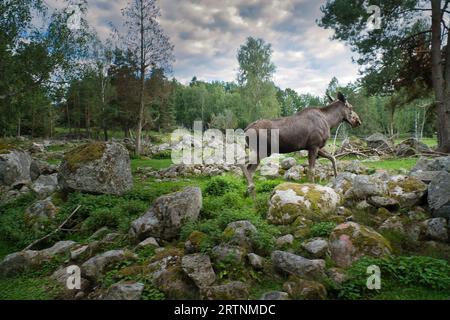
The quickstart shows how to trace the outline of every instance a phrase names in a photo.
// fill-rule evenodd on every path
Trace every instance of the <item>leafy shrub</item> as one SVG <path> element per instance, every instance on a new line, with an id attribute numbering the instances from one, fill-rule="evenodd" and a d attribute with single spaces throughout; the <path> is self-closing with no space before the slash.
<path id="1" fill-rule="evenodd" d="M 337 224 L 334 222 L 321 222 L 313 225 L 310 229 L 310 235 L 313 237 L 329 237 L 331 233 L 336 226 Z"/>
<path id="2" fill-rule="evenodd" d="M 367 272 L 367 267 L 373 265 L 380 267 L 381 273 L 382 284 L 381 291 L 396 289 L 400 286 L 407 287 L 421 287 L 441 291 L 450 290 L 450 266 L 447 261 L 424 256 L 398 257 L 393 256 L 385 259 L 377 258 L 363 258 L 354 263 L 347 271 L 347 279 L 342 286 L 339 297 L 346 299 L 360 299 L 375 293 L 368 290 L 366 284 L 368 275 Z"/>
<path id="3" fill-rule="evenodd" d="M 171 150 L 163 150 L 165 151 L 161 151 L 152 155 L 152 159 L 156 159 L 161 160 L 166 159 L 170 159 L 172 158 L 172 154 Z"/>
<path id="4" fill-rule="evenodd" d="M 237 188 L 237 184 L 233 181 L 228 178 L 222 177 L 223 176 L 219 176 L 217 177 L 213 177 L 207 184 L 205 188 L 205 192 L 207 195 L 216 196 L 221 196 Z"/>
<path id="5" fill-rule="evenodd" d="M 257 193 L 271 193 L 275 187 L 276 187 L 281 183 L 279 182 L 274 180 L 270 180 L 268 181 L 264 181 L 261 183 L 257 185 L 256 189 Z"/>

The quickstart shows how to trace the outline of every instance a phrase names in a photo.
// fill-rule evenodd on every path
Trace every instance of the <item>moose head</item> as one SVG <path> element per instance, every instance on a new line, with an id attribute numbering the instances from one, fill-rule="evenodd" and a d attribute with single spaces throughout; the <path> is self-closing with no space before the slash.
<path id="1" fill-rule="evenodd" d="M 362 125 L 362 122 L 358 114 L 353 110 L 353 106 L 349 103 L 345 96 L 340 92 L 338 92 L 337 101 L 341 106 L 343 110 L 344 114 L 344 118 L 343 120 L 348 123 L 354 128 L 358 127 Z M 331 102 L 332 102 L 336 101 L 328 94 L 327 95 Z"/>

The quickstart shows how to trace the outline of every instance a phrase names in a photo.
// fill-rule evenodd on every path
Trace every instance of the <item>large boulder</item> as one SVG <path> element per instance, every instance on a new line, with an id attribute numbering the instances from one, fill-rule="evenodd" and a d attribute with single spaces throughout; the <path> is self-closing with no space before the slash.
<path id="1" fill-rule="evenodd" d="M 65 156 L 58 173 L 58 181 L 61 188 L 65 190 L 86 192 L 100 194 L 106 194 L 121 195 L 131 190 L 133 184 L 131 170 L 129 153 L 124 146 L 118 143 L 110 142 L 106 143 L 102 142 L 97 142 L 80 146 L 69 152 Z"/>
<path id="2" fill-rule="evenodd" d="M 0 186 L 5 186 L 9 187 L 21 184 L 27 184 L 31 183 L 30 168 L 32 161 L 31 156 L 27 153 L 23 151 L 15 149 L 12 146 L 0 144 Z"/>
<path id="3" fill-rule="evenodd" d="M 81 268 L 83 274 L 87 279 L 96 281 L 111 267 L 115 264 L 125 260 L 133 260 L 137 258 L 136 254 L 123 250 L 111 250 L 98 255 L 91 258 L 82 264 Z"/>
<path id="4" fill-rule="evenodd" d="M 70 251 L 76 244 L 74 241 L 62 241 L 55 243 L 52 247 L 38 251 L 32 250 L 28 250 L 12 253 L 6 256 L 0 264 L 0 275 L 5 275 L 5 276 L 21 272 L 28 270 L 33 269 L 42 265 L 43 263 L 48 262 L 55 258 L 56 256 L 61 255 L 68 254 Z"/>
<path id="5" fill-rule="evenodd" d="M 421 157 L 418 161 L 416 165 L 412 170 L 412 172 L 416 172 L 420 171 L 427 172 L 446 171 L 450 173 L 450 156 L 445 157 L 433 158 L 432 159 L 424 157 Z"/>
<path id="6" fill-rule="evenodd" d="M 284 273 L 306 279 L 318 279 L 324 276 L 325 264 L 325 260 L 310 260 L 305 258 L 288 252 L 280 251 L 274 251 L 271 256 L 272 262 L 275 268 L 276 269 Z"/>
<path id="7" fill-rule="evenodd" d="M 382 257 L 391 254 L 392 250 L 389 242 L 382 236 L 374 230 L 368 227 L 352 222 L 347 222 L 336 227 L 332 232 L 329 239 L 329 245 L 331 257 L 337 266 L 345 268 L 350 266 L 355 261 L 363 256 Z"/>
<path id="8" fill-rule="evenodd" d="M 448 242 L 449 238 L 449 231 L 447 225 L 447 220 L 444 218 L 435 218 L 424 221 L 422 224 L 425 228 L 425 234 L 426 238 L 437 241 L 444 242 L 444 243 Z"/>
<path id="9" fill-rule="evenodd" d="M 159 238 L 165 240 L 172 240 L 178 237 L 182 227 L 186 222 L 194 220 L 198 218 L 202 205 L 202 194 L 200 188 L 192 187 L 186 187 L 183 191 L 163 196 L 157 199 L 151 208 L 143 216 L 132 222 L 129 234 L 134 238 L 140 240 L 150 237 Z"/>
<path id="10" fill-rule="evenodd" d="M 267 217 L 268 221 L 273 224 L 280 225 L 288 225 L 293 223 L 297 218 L 310 220 L 327 216 L 333 213 L 341 201 L 340 197 L 333 189 L 319 185 L 307 184 L 283 183 L 275 188 L 270 201 L 269 211 Z"/>
<path id="11" fill-rule="evenodd" d="M 376 133 L 372 135 L 365 139 L 368 147 L 379 150 L 380 151 L 387 152 L 391 152 L 394 150 L 392 142 L 385 136 L 380 133 Z"/>
<path id="12" fill-rule="evenodd" d="M 428 193 L 428 202 L 429 206 L 433 211 L 433 215 L 436 217 L 441 217 L 450 218 L 450 172 L 442 171 L 432 180 L 429 186 Z"/>
<path id="13" fill-rule="evenodd" d="M 216 281 L 216 276 L 211 263 L 209 256 L 200 254 L 184 255 L 181 262 L 182 270 L 194 281 L 196 285 L 200 288 L 212 285 Z"/>

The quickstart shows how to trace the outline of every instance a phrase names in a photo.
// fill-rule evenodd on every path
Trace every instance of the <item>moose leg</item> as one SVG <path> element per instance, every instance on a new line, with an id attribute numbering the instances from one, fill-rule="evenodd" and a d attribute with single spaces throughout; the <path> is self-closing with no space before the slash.
<path id="1" fill-rule="evenodd" d="M 308 158 L 309 162 L 309 165 L 308 178 L 311 183 L 315 183 L 315 165 L 318 154 L 318 148 L 314 148 L 309 150 Z"/>
<path id="2" fill-rule="evenodd" d="M 252 190 L 254 190 L 255 186 L 254 187 L 253 177 L 250 173 L 248 169 L 251 166 L 244 165 L 242 165 L 240 166 L 247 181 L 248 187 L 247 192 L 250 196 Z"/>
<path id="3" fill-rule="evenodd" d="M 329 160 L 332 162 L 334 173 L 335 177 L 337 177 L 337 167 L 336 158 L 324 150 L 322 149 L 321 148 L 318 152 L 319 156 L 320 156 Z"/>

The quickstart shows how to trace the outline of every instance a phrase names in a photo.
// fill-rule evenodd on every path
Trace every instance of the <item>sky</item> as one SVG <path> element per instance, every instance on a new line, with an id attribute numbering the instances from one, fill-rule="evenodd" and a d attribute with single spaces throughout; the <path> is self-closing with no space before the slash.
<path id="1" fill-rule="evenodd" d="M 275 84 L 283 89 L 290 88 L 300 93 L 308 93 L 323 95 L 332 77 L 336 76 L 341 85 L 356 80 L 358 76 L 358 66 L 352 62 L 352 51 L 341 42 L 330 39 L 333 32 L 319 27 L 315 21 L 321 17 L 320 7 L 326 0 L 159 0 L 161 15 L 160 22 L 175 48 L 174 52 L 176 60 L 173 65 L 173 74 L 181 83 L 188 83 L 195 75 L 199 80 L 210 81 L 235 81 L 238 72 L 237 51 L 249 36 L 261 38 L 272 45 L 273 53 L 272 59 L 277 68 L 274 77 Z M 127 5 L 127 0 L 88 0 L 87 20 L 91 26 L 95 28 L 101 38 L 106 39 L 110 32 L 110 23 L 118 27 L 122 25 L 121 9 Z M 62 7 L 63 0 L 45 0 L 50 7 Z"/>

